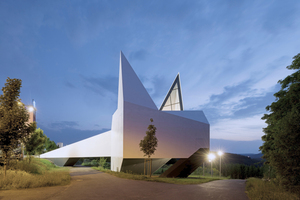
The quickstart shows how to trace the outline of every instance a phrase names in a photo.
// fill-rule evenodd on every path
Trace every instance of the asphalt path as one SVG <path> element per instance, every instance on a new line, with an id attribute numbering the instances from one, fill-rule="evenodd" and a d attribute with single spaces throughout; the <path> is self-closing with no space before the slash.
<path id="1" fill-rule="evenodd" d="M 245 192 L 245 180 L 220 180 L 197 185 L 181 185 L 162 183 L 131 180 L 118 178 L 86 167 L 78 167 L 76 168 L 71 168 L 70 173 L 72 177 L 71 185 L 63 186 L 48 187 L 31 189 L 13 190 L 4 190 L 0 191 L 0 200 L 65 200 L 69 199 L 74 200 L 81 200 L 85 199 L 92 200 L 106 199 L 127 200 L 151 199 L 178 200 L 205 200 L 209 199 L 224 200 L 249 200 Z"/>

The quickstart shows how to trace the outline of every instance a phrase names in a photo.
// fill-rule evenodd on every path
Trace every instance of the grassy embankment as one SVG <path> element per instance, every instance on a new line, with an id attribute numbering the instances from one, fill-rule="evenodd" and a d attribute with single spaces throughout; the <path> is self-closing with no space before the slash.
<path id="1" fill-rule="evenodd" d="M 117 177 L 122 178 L 136 180 L 150 181 L 155 182 L 159 182 L 177 184 L 199 184 L 222 179 L 226 179 L 228 178 L 220 177 L 222 178 L 216 177 L 201 177 L 193 175 L 187 178 L 161 178 L 156 175 L 155 175 L 150 178 L 149 176 L 133 174 L 129 173 L 120 172 L 116 172 L 109 170 L 97 167 L 92 167 L 92 168 L 106 173 Z"/>
<path id="2" fill-rule="evenodd" d="M 0 189 L 13 189 L 30 188 L 50 186 L 61 185 L 65 185 L 70 183 L 71 178 L 68 171 L 68 168 L 61 168 L 56 166 L 49 161 L 45 159 L 32 159 L 30 165 L 27 160 L 21 161 L 11 161 L 6 172 L 6 177 L 4 177 L 4 172 L 3 165 L 0 169 Z"/>
<path id="3" fill-rule="evenodd" d="M 261 179 L 257 178 L 248 178 L 246 184 L 246 192 L 251 200 L 299 200 L 300 198 L 296 195 L 286 191 L 274 181 L 265 181 Z"/>

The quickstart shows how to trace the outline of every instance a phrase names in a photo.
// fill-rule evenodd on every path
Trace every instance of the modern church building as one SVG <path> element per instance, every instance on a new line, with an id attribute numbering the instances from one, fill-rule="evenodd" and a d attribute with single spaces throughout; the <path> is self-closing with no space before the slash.
<path id="1" fill-rule="evenodd" d="M 122 52 L 120 54 L 119 78 L 118 95 L 118 107 L 112 117 L 112 125 L 111 130 L 72 144 L 49 152 L 41 155 L 40 157 L 48 159 L 61 166 L 70 166 L 75 164 L 80 158 L 89 157 L 109 157 L 111 162 L 111 170 L 116 171 L 130 171 L 141 175 L 144 171 L 144 157 L 143 153 L 140 149 L 139 144 L 146 134 L 147 128 L 150 123 L 150 118 L 153 118 L 153 123 L 157 129 L 156 134 L 158 141 L 158 146 L 152 158 L 152 171 L 155 171 L 172 159 L 178 161 L 160 176 L 165 177 L 186 177 L 201 165 L 205 158 L 206 153 L 209 149 L 210 133 L 210 126 L 203 112 L 194 110 L 186 111 L 183 109 L 183 105 L 179 73 L 177 76 L 159 109 L 157 107 Z"/>

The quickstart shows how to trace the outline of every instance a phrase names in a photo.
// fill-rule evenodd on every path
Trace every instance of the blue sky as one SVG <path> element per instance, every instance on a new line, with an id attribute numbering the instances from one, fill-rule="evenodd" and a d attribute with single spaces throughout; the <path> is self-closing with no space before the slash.
<path id="1" fill-rule="evenodd" d="M 273 94 L 280 89 L 277 81 L 292 73 L 286 66 L 291 64 L 293 56 L 300 52 L 300 1 L 176 1 L 28 1 L 17 1 L 1 0 L 0 5 L 0 82 L 3 87 L 7 77 L 22 79 L 21 99 L 26 104 L 30 104 L 32 99 L 36 99 L 38 127 L 42 128 L 47 136 L 56 142 L 71 143 L 110 129 L 112 115 L 117 107 L 117 97 L 119 57 L 121 49 L 159 108 L 178 71 L 180 75 L 185 110 L 203 110 L 211 125 L 212 148 L 223 148 L 226 152 L 245 153 L 257 153 L 262 134 L 262 128 L 267 126 L 261 118 L 265 112 L 265 107 L 275 100 Z M 257 141 L 251 150 L 244 142 L 233 151 L 227 141 L 222 145 L 222 140 L 240 141 Z"/>

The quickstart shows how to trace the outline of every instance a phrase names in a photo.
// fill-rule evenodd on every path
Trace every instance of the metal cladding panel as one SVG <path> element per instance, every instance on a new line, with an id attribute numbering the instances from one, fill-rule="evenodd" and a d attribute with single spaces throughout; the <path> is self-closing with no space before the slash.
<path id="1" fill-rule="evenodd" d="M 195 120 L 201 122 L 208 124 L 209 124 L 209 123 L 203 112 L 204 111 L 200 111 L 193 110 L 189 111 L 163 111 L 170 114 L 175 115 L 189 119 Z"/>
<path id="2" fill-rule="evenodd" d="M 146 134 L 148 125 L 151 124 L 150 118 L 154 119 L 153 123 L 157 129 L 156 136 L 158 139 L 158 146 L 152 158 L 187 158 L 200 148 L 209 148 L 209 124 L 171 114 L 166 112 L 152 109 L 130 103 L 125 101 L 124 104 L 124 142 L 123 146 L 124 152 L 123 158 L 143 158 L 144 156 L 139 147 L 139 144 Z"/>
<path id="3" fill-rule="evenodd" d="M 110 157 L 111 155 L 111 131 L 106 131 L 108 132 L 102 133 L 100 134 L 80 141 L 49 152 L 40 155 L 41 158 L 61 158 L 92 157 Z"/>
<path id="4" fill-rule="evenodd" d="M 139 79 L 129 63 L 121 51 L 120 60 L 120 64 L 121 62 L 120 69 L 121 73 L 122 83 L 123 100 L 129 102 L 139 105 L 154 109 L 158 109 L 157 108 L 155 104 L 145 88 Z"/>

